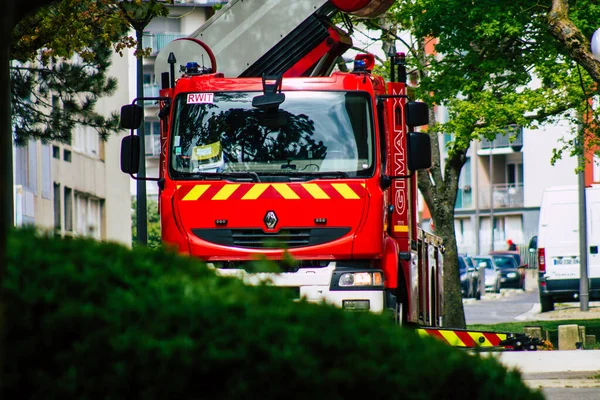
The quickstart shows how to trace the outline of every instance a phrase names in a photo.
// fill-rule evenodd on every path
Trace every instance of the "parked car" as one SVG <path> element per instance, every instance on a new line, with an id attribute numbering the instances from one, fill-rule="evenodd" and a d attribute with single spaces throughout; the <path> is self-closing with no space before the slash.
<path id="1" fill-rule="evenodd" d="M 471 257 L 459 254 L 458 258 L 462 297 L 469 298 L 474 298 L 478 300 L 481 298 L 481 294 L 479 284 L 479 275 Z"/>
<path id="2" fill-rule="evenodd" d="M 499 269 L 501 274 L 500 283 L 500 288 L 513 288 L 525 290 L 525 268 L 518 265 L 517 261 L 513 256 L 509 255 L 495 254 L 491 256 Z"/>
<path id="3" fill-rule="evenodd" d="M 485 288 L 486 292 L 500 293 L 501 273 L 499 269 L 491 256 L 474 256 L 473 259 L 474 264 L 475 264 L 480 274 L 483 269 L 484 271 L 484 276 Z"/>
<path id="4" fill-rule="evenodd" d="M 503 255 L 510 256 L 514 258 L 518 266 L 522 268 L 528 268 L 528 264 L 523 262 L 520 252 L 517 250 L 512 251 L 510 250 L 498 250 L 496 251 L 492 251 L 488 254 L 492 256 L 499 255 Z"/>

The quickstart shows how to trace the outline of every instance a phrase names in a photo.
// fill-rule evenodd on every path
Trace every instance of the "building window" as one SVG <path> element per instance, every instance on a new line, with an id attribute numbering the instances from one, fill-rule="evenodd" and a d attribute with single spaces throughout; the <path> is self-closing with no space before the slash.
<path id="1" fill-rule="evenodd" d="M 83 236 L 87 236 L 99 240 L 101 239 L 101 235 L 102 227 L 101 223 L 102 209 L 102 200 L 90 196 L 84 193 L 76 193 L 75 196 L 76 234 Z"/>
<path id="2" fill-rule="evenodd" d="M 90 127 L 86 127 L 79 125 L 74 129 L 73 140 L 73 149 L 78 152 L 83 153 L 90 156 L 97 157 L 99 156 L 99 152 L 100 140 L 98 132 L 94 128 Z"/>
<path id="3" fill-rule="evenodd" d="M 73 206 L 72 189 L 65 186 L 64 191 L 64 219 L 65 231 L 69 232 L 73 232 Z"/>
<path id="4" fill-rule="evenodd" d="M 52 154 L 53 158 L 58 159 L 60 159 L 60 147 L 56 146 L 52 146 Z"/>
<path id="5" fill-rule="evenodd" d="M 55 182 L 53 186 L 54 216 L 54 227 L 56 231 L 60 232 L 62 228 L 61 217 L 61 195 L 60 184 Z"/>
<path id="6" fill-rule="evenodd" d="M 38 162 L 36 141 L 28 140 L 24 145 L 16 147 L 15 162 L 15 185 L 21 185 L 25 188 L 34 193 L 37 193 L 37 162 Z"/>
<path id="7" fill-rule="evenodd" d="M 145 154 L 148 156 L 159 156 L 161 148 L 160 137 L 160 121 L 153 121 L 149 120 L 144 122 L 145 146 Z"/>
<path id="8" fill-rule="evenodd" d="M 505 242 L 506 238 L 505 217 L 494 217 L 493 221 L 494 237 L 495 241 L 496 241 L 500 240 Z"/>
<path id="9" fill-rule="evenodd" d="M 521 163 L 506 163 L 507 172 L 506 170 L 507 184 L 511 187 L 517 187 L 523 184 L 523 164 Z"/>
<path id="10" fill-rule="evenodd" d="M 456 220 L 455 221 L 455 230 L 456 240 L 457 244 L 462 245 L 464 242 L 464 237 L 465 229 L 464 224 L 465 220 L 461 218 Z"/>
<path id="11" fill-rule="evenodd" d="M 69 162 L 73 161 L 72 160 L 72 155 L 71 151 L 65 149 L 63 153 L 63 157 L 64 161 Z"/>

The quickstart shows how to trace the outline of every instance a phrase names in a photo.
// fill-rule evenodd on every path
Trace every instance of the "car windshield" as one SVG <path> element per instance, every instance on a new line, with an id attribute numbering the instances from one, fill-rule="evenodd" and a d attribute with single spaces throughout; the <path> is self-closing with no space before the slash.
<path id="1" fill-rule="evenodd" d="M 253 175 L 280 175 L 308 179 L 320 176 L 337 178 L 372 176 L 374 169 L 374 142 L 373 121 L 370 97 L 364 92 L 292 92 L 285 92 L 285 100 L 277 110 L 264 110 L 252 107 L 252 99 L 263 93 L 257 92 L 192 93 L 179 95 L 175 100 L 173 126 L 169 149 L 171 174 L 181 178 L 213 177 Z"/>
<path id="2" fill-rule="evenodd" d="M 487 268 L 489 269 L 493 267 L 492 262 L 489 258 L 474 258 L 474 262 L 477 267 L 479 267 L 479 264 L 483 263 L 481 262 L 485 263 L 485 268 Z"/>
<path id="3" fill-rule="evenodd" d="M 497 266 L 501 269 L 513 268 L 517 268 L 516 262 L 514 258 L 509 256 L 494 256 L 494 260 Z"/>

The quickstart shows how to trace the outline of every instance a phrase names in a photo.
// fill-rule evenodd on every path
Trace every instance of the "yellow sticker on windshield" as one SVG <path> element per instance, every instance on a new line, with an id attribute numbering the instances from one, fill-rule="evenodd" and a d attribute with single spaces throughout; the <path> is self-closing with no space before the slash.
<path id="1" fill-rule="evenodd" d="M 196 160 L 200 161 L 214 158 L 220 155 L 221 149 L 220 142 L 214 142 L 214 143 L 202 146 L 197 146 L 193 148 L 192 160 Z"/>

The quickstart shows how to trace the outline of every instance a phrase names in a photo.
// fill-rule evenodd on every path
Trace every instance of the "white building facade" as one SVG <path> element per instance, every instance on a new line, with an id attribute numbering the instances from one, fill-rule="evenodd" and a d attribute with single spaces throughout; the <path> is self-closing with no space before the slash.
<path id="1" fill-rule="evenodd" d="M 70 144 L 54 143 L 43 144 L 40 140 L 31 140 L 24 146 L 13 146 L 14 174 L 14 205 L 16 226 L 33 225 L 41 229 L 62 236 L 85 236 L 100 240 L 119 242 L 126 245 L 131 245 L 131 210 L 129 192 L 129 178 L 120 172 L 119 157 L 120 140 L 125 133 L 111 135 L 107 141 L 100 140 L 98 133 L 92 128 L 78 127 L 74 130 Z M 114 94 L 107 98 L 99 99 L 96 108 L 97 112 L 106 115 L 119 110 L 117 105 L 128 101 L 129 94 L 126 85 L 119 85 Z M 128 56 L 122 57 L 115 55 L 108 74 L 122 82 L 127 79 Z"/>

